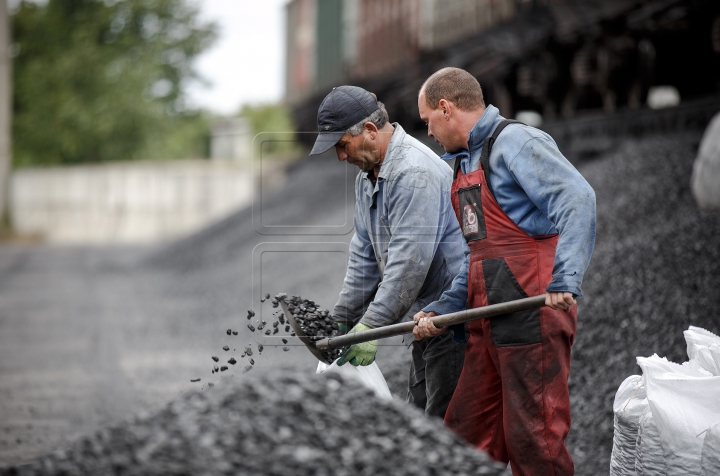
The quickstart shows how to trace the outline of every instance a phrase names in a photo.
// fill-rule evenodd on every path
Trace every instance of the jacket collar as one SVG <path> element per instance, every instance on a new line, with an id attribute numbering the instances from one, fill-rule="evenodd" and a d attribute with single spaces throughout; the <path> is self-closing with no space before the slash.
<path id="1" fill-rule="evenodd" d="M 395 129 L 389 142 L 386 151 L 377 179 L 374 182 L 374 187 L 371 189 L 366 189 L 366 194 L 369 196 L 373 196 L 379 189 L 379 183 L 381 179 L 384 181 L 387 175 L 391 173 L 394 161 L 397 160 L 395 149 L 403 143 L 406 133 L 399 123 L 392 123 Z M 371 183 L 374 181 L 369 176 L 374 172 L 372 171 L 365 172 L 363 179 Z"/>
<path id="2" fill-rule="evenodd" d="M 392 164 L 396 159 L 395 149 L 402 144 L 405 138 L 406 134 L 403 128 L 397 123 L 392 123 L 395 129 L 389 142 L 386 151 L 385 156 L 378 175 L 378 179 L 385 179 L 387 174 L 391 171 L 393 164 Z"/>
<path id="3" fill-rule="evenodd" d="M 475 150 L 483 145 L 485 139 L 493 132 L 495 123 L 499 115 L 499 110 L 494 106 L 489 104 L 482 115 L 468 133 L 468 145 L 471 150 Z M 468 150 L 461 150 L 457 152 L 444 154 L 441 158 L 445 160 L 450 160 L 460 156 L 468 156 L 469 154 Z"/>

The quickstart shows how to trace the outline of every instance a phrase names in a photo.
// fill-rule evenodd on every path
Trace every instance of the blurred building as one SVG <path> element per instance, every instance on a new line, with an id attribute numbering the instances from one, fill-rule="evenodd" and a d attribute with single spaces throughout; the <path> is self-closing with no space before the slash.
<path id="1" fill-rule="evenodd" d="M 513 118 L 518 111 L 536 111 L 546 122 L 561 117 L 573 117 L 585 110 L 603 110 L 607 112 L 645 107 L 651 86 L 672 86 L 682 100 L 717 94 L 720 89 L 720 3 L 716 0 L 370 0 L 292 0 L 287 4 L 286 97 L 301 130 L 314 131 L 316 112 L 320 101 L 334 85 L 356 84 L 374 92 L 387 106 L 392 118 L 411 128 L 423 128 L 417 113 L 417 91 L 426 77 L 444 66 L 462 67 L 478 77 L 488 102 L 498 106 L 504 115 Z"/>

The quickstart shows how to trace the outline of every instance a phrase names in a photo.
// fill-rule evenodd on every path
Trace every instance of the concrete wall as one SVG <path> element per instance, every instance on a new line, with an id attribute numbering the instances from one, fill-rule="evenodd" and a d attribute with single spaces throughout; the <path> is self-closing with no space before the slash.
<path id="1" fill-rule="evenodd" d="M 201 228 L 252 202 L 253 173 L 250 168 L 227 162 L 205 161 L 170 161 L 166 162 L 138 162 L 55 168 L 15 170 L 11 180 L 11 210 L 15 231 L 21 234 L 39 234 L 49 241 L 59 243 L 125 243 L 150 242 L 178 237 Z"/>
<path id="2" fill-rule="evenodd" d="M 247 165 L 251 164 L 253 151 L 252 146 L 253 139 L 252 130 L 250 122 L 247 118 L 240 117 L 230 118 L 218 119 L 213 123 L 211 128 L 210 149 L 210 157 L 214 160 L 225 160 L 234 161 L 240 164 Z"/>

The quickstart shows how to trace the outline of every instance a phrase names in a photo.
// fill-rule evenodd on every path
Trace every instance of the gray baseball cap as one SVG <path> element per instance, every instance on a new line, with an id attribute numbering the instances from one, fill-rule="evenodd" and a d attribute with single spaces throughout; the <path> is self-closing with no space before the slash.
<path id="1" fill-rule="evenodd" d="M 319 134 L 316 140 L 310 155 L 316 155 L 324 153 L 335 145 L 345 133 L 347 129 L 356 124 L 377 110 L 379 106 L 375 96 L 362 88 L 354 86 L 340 86 L 334 88 L 323 100 L 318 111 L 317 121 Z"/>

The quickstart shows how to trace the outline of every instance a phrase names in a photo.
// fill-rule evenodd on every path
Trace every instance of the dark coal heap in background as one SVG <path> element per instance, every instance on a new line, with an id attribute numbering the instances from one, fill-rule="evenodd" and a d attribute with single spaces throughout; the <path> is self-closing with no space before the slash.
<path id="1" fill-rule="evenodd" d="M 572 429 L 567 441 L 579 474 L 606 474 L 609 468 L 613 431 L 612 401 L 620 383 L 629 375 L 642 373 L 634 360 L 636 356 L 649 356 L 655 353 L 677 362 L 687 361 L 683 332 L 690 324 L 720 332 L 720 213 L 699 211 L 690 191 L 690 178 L 701 135 L 697 133 L 675 133 L 624 141 L 614 150 L 591 162 L 581 163 L 578 168 L 595 189 L 597 201 L 597 240 L 594 254 L 583 284 L 584 297 L 580 299 L 578 334 L 574 348 L 570 384 Z"/>
<path id="2" fill-rule="evenodd" d="M 419 410 L 399 402 L 378 400 L 370 391 L 354 381 L 343 380 L 338 376 L 297 376 L 294 371 L 275 369 L 261 374 L 249 375 L 234 383 L 187 395 L 152 415 L 139 417 L 77 441 L 70 449 L 47 456 L 32 464 L 0 471 L 0 475 L 86 475 L 90 474 L 165 475 L 209 474 L 220 475 L 378 475 L 510 475 L 504 467 L 488 460 L 486 455 L 464 444 L 437 419 L 429 419 Z"/>

